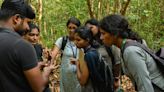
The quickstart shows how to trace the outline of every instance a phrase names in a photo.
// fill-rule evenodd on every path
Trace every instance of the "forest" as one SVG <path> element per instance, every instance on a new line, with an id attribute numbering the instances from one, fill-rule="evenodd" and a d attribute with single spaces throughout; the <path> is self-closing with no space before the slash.
<path id="1" fill-rule="evenodd" d="M 77 17 L 81 22 L 84 25 L 85 21 L 91 18 L 95 18 L 95 19 L 99 20 L 106 16 L 106 15 L 113 14 L 120 14 L 126 17 L 130 23 L 131 28 L 141 36 L 147 43 L 149 48 L 156 50 L 161 47 L 164 47 L 164 0 L 26 0 L 26 2 L 30 4 L 36 13 L 36 19 L 33 20 L 39 27 L 41 31 L 40 37 L 41 35 L 40 41 L 44 47 L 49 47 L 47 48 L 51 49 L 55 41 L 60 37 L 67 34 L 66 29 L 66 23 L 69 18 L 73 16 Z M 123 88 L 127 90 L 134 90 L 134 89 L 127 78 L 123 76 L 124 83 Z M 55 70 L 58 71 L 54 74 L 54 78 L 60 79 L 59 78 L 59 70 Z M 0 6 L 1 4 L 3 0 L 0 0 Z"/>
<path id="2" fill-rule="evenodd" d="M 36 19 L 34 21 L 39 27 L 41 30 L 41 42 L 42 42 L 44 46 L 51 48 L 56 39 L 61 36 L 66 34 L 66 23 L 69 18 L 73 16 L 79 18 L 82 24 L 88 19 L 91 18 L 95 18 L 99 20 L 105 16 L 109 14 L 121 14 L 125 16 L 129 21 L 133 30 L 137 32 L 141 37 L 145 39 L 149 47 L 153 49 L 157 49 L 162 46 L 164 46 L 164 1 L 162 0 L 25 0 L 32 6 L 35 11 L 37 15 Z M 0 0 L 1 4 L 3 0 Z"/>

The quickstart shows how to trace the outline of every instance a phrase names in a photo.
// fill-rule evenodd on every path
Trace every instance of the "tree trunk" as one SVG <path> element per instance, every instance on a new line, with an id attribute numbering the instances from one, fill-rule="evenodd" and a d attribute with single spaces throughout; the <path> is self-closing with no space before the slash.
<path id="1" fill-rule="evenodd" d="M 108 15 L 110 12 L 110 5 L 108 0 L 106 0 L 106 14 Z"/>
<path id="2" fill-rule="evenodd" d="M 122 9 L 120 11 L 121 14 L 124 15 L 125 15 L 127 8 L 131 0 L 126 0 L 128 1 L 124 4 L 126 5 L 123 5 Z"/>
<path id="3" fill-rule="evenodd" d="M 38 0 L 38 24 L 41 31 L 42 19 L 42 8 L 43 10 L 42 4 L 42 0 Z"/>
<path id="4" fill-rule="evenodd" d="M 112 12 L 117 13 L 119 9 L 119 0 L 115 0 L 114 5 L 114 11 Z"/>
<path id="5" fill-rule="evenodd" d="M 95 18 L 93 11 L 92 4 L 91 5 L 91 0 L 87 0 L 87 2 L 89 13 L 91 18 Z"/>
<path id="6" fill-rule="evenodd" d="M 102 14 L 102 0 L 99 0 L 98 3 L 98 14 L 97 19 L 100 19 Z"/>

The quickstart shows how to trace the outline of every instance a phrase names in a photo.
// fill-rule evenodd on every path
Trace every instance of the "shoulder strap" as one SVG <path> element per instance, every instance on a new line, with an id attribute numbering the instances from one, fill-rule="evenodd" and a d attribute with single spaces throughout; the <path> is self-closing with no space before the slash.
<path id="1" fill-rule="evenodd" d="M 124 48 L 123 49 L 124 52 L 124 49 L 128 47 L 129 46 L 137 46 L 141 48 L 147 52 L 151 57 L 152 55 L 152 57 L 160 67 L 163 67 L 164 65 L 164 59 L 163 59 L 158 56 L 152 51 L 148 48 L 146 46 L 134 41 L 130 41 L 126 43 Z M 162 49 L 163 49 L 163 48 L 162 47 Z"/>
<path id="2" fill-rule="evenodd" d="M 62 39 L 62 43 L 61 50 L 64 50 L 65 47 L 68 39 L 68 36 L 63 36 Z"/>
<path id="3" fill-rule="evenodd" d="M 110 47 L 104 46 L 109 56 L 111 57 L 112 65 L 115 65 L 115 63 L 114 54 L 113 56 L 111 45 Z"/>

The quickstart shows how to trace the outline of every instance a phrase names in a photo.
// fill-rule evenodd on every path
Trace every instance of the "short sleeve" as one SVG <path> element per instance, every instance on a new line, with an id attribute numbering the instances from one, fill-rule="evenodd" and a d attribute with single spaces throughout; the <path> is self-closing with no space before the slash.
<path id="1" fill-rule="evenodd" d="M 21 67 L 24 71 L 27 70 L 31 69 L 37 66 L 37 57 L 34 47 L 32 46 L 33 45 L 27 42 L 22 39 L 18 41 L 15 45 L 15 54 L 18 60 L 18 64 L 19 63 Z"/>
<path id="2" fill-rule="evenodd" d="M 57 39 L 54 45 L 55 45 L 59 48 L 61 49 L 62 43 L 62 41 L 63 37 L 61 37 Z"/>

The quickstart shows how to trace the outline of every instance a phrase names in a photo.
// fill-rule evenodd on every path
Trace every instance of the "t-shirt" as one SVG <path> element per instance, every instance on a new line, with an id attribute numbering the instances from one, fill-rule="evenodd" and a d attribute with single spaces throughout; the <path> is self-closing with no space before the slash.
<path id="1" fill-rule="evenodd" d="M 43 59 L 42 58 L 42 54 L 43 50 L 41 45 L 39 44 L 35 44 L 32 46 L 34 46 L 37 56 L 38 61 L 42 61 Z"/>
<path id="2" fill-rule="evenodd" d="M 25 76 L 23 71 L 29 70 L 37 66 L 37 59 L 35 51 L 32 45 L 26 41 L 21 38 L 16 32 L 6 29 L 4 29 L 0 28 L 0 65 L 0 92 L 33 92 L 32 89 L 29 84 L 28 81 Z"/>

